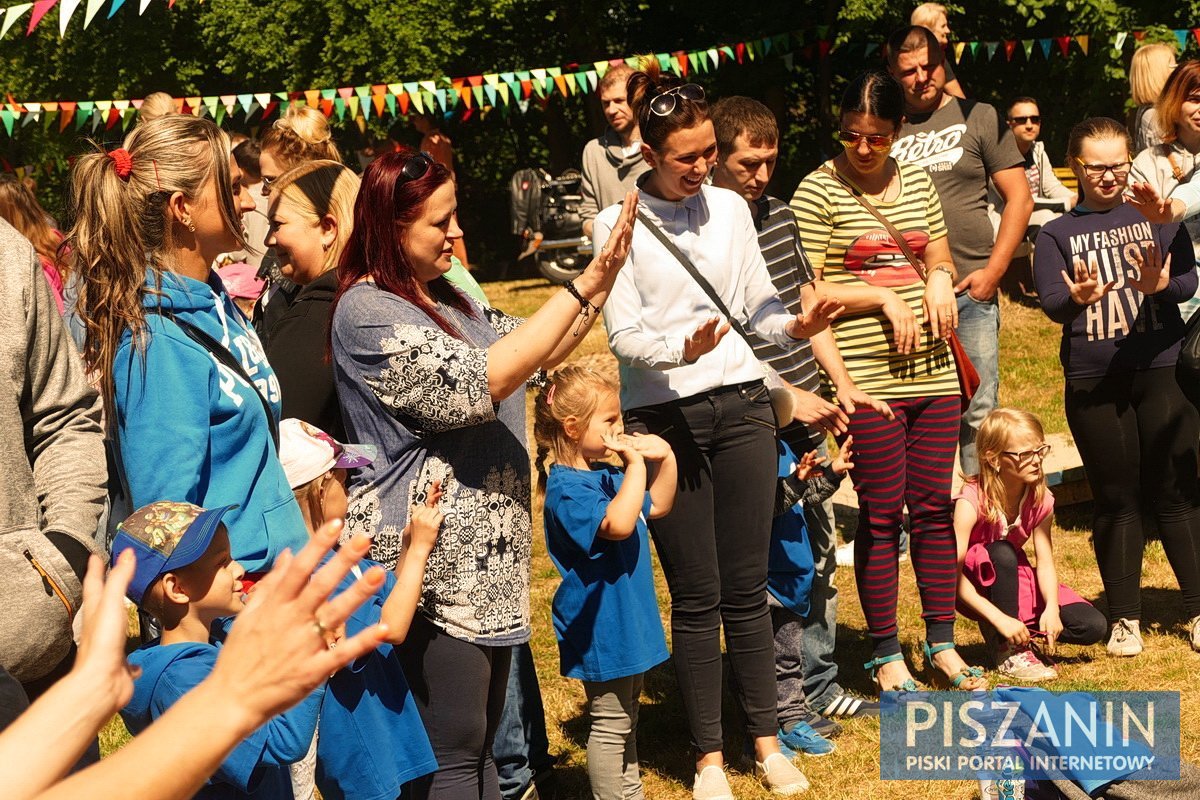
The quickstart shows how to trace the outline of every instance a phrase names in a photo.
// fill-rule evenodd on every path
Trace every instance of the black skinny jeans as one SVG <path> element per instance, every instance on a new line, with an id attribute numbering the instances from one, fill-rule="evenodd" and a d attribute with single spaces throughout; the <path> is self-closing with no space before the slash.
<path id="1" fill-rule="evenodd" d="M 439 771 L 409 783 L 404 797 L 414 800 L 501 800 L 497 773 L 491 754 L 492 741 L 505 703 L 512 648 L 482 646 L 454 638 L 435 626 L 418 611 L 406 639 L 399 649 L 403 668 L 439 766 Z"/>
<path id="2" fill-rule="evenodd" d="M 723 626 L 733 677 L 733 691 L 748 721 L 746 730 L 751 737 L 771 736 L 777 732 L 773 634 L 766 596 L 767 563 L 777 471 L 774 419 L 767 392 L 760 381 L 721 389 L 660 405 L 629 410 L 626 414 L 627 430 L 658 434 L 671 444 L 678 463 L 679 487 L 672 513 L 652 523 L 651 530 L 671 594 L 673 658 L 694 745 L 700 754 L 722 751 L 721 695 L 722 689 L 721 630 Z"/>
<path id="3" fill-rule="evenodd" d="M 1200 480 L 1196 477 L 1200 415 L 1181 390 L 1173 366 L 1090 379 L 1068 379 L 1064 401 L 1068 424 L 1077 444 L 1094 498 L 1094 549 L 1107 596 L 1110 621 L 1141 618 L 1140 582 L 1145 541 L 1142 514 L 1151 512 L 1157 520 L 1165 552 L 1181 588 L 1186 616 L 1200 615 Z"/>
<path id="4" fill-rule="evenodd" d="M 990 542 L 986 547 L 995 571 L 995 578 L 991 586 L 980 590 L 998 609 L 1009 616 L 1019 620 L 1019 602 L 1018 561 L 1016 549 L 1007 540 Z M 1089 645 L 1098 642 L 1108 632 L 1104 615 L 1086 601 L 1059 606 L 1063 629 L 1057 641 L 1068 644 Z M 990 638 L 997 636 L 993 627 L 981 620 L 981 627 Z"/>

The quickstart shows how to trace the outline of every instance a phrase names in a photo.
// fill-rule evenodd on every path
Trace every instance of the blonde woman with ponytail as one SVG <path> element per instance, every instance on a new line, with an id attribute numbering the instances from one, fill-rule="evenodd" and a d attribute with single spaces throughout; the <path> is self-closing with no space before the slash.
<path id="1" fill-rule="evenodd" d="M 283 547 L 300 548 L 305 544 L 305 526 L 277 456 L 275 438 L 280 409 L 280 387 L 254 332 L 210 268 L 217 254 L 245 247 L 237 195 L 226 135 L 210 121 L 183 115 L 172 115 L 136 126 L 119 149 L 80 156 L 73 170 L 70 198 L 75 222 L 67 237 L 72 269 L 80 278 L 79 310 L 86 327 L 84 354 L 89 368 L 99 377 L 120 472 L 119 478 L 134 508 L 160 500 L 186 501 L 205 507 L 236 505 L 225 517 L 234 556 L 251 574 L 267 570 Z"/>
<path id="2" fill-rule="evenodd" d="M 353 227 L 353 209 L 361 180 L 348 167 L 330 160 L 308 161 L 282 175 L 272 186 L 269 204 L 270 229 L 264 244 L 274 249 L 282 275 L 302 287 L 299 293 L 281 316 L 273 320 L 265 336 L 267 354 L 279 380 L 283 395 L 283 417 L 295 417 L 330 432 L 337 440 L 346 437 L 335 391 L 332 366 L 326 360 L 330 314 L 338 280 L 336 268 Z"/>
<path id="3" fill-rule="evenodd" d="M 586 760 L 593 799 L 610 800 L 642 797 L 636 738 L 638 707 L 645 671 L 669 658 L 654 588 L 647 521 L 668 515 L 675 500 L 677 475 L 675 456 L 668 443 L 656 435 L 624 435 L 617 386 L 589 369 L 568 365 L 551 376 L 535 401 L 538 485 L 545 496 L 544 518 L 548 553 L 564 579 L 553 597 L 552 614 L 563 676 L 582 679 L 591 720 Z M 603 462 L 615 454 L 621 459 L 623 469 Z M 547 472 L 546 458 L 554 459 Z"/>

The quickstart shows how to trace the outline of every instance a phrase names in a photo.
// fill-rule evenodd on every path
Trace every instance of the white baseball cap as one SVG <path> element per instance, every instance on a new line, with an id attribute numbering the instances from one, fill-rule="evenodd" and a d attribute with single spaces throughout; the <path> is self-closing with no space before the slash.
<path id="1" fill-rule="evenodd" d="M 289 418 L 280 422 L 280 437 L 279 456 L 290 486 L 294 490 L 314 480 L 334 468 L 353 469 L 370 465 L 377 456 L 377 448 L 371 445 L 355 445 L 339 443 L 328 434 L 316 427 L 299 419 Z"/>

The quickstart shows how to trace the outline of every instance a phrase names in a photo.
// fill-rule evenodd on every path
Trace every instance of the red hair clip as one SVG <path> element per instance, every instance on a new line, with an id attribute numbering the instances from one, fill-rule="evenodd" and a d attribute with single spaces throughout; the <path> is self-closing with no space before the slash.
<path id="1" fill-rule="evenodd" d="M 114 162 L 114 168 L 117 175 L 121 180 L 127 182 L 132 170 L 132 158 L 128 151 L 123 148 L 117 148 L 107 153 L 108 157 Z"/>

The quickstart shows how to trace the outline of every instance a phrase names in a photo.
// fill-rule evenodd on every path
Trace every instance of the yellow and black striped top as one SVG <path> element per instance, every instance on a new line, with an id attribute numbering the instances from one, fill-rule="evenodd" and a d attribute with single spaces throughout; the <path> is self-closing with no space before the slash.
<path id="1" fill-rule="evenodd" d="M 861 390 L 881 399 L 892 399 L 960 394 L 953 358 L 945 342 L 931 335 L 922 305 L 925 284 L 886 230 L 834 177 L 816 170 L 804 179 L 790 202 L 798 224 L 801 241 L 816 274 L 831 284 L 853 284 L 860 282 L 891 289 L 909 304 L 921 327 L 921 344 L 910 354 L 902 355 L 895 351 L 892 326 L 882 311 L 844 316 L 833 323 L 835 338 L 850 375 Z M 948 235 L 938 194 L 926 172 L 918 166 L 900 163 L 898 167 L 901 186 L 897 201 L 889 202 L 870 201 L 904 237 L 914 252 L 921 258 L 928 243 Z"/>

